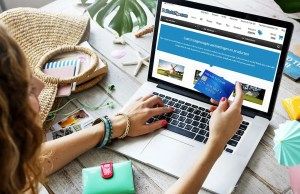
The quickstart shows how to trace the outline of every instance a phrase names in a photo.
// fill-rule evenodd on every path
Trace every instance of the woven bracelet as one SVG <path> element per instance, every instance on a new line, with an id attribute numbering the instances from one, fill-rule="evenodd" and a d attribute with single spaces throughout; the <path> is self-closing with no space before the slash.
<path id="1" fill-rule="evenodd" d="M 130 120 L 128 116 L 128 115 L 121 113 L 119 113 L 115 116 L 124 116 L 126 118 L 127 122 L 126 124 L 126 128 L 124 132 L 119 138 L 120 139 L 124 139 L 128 134 L 130 130 L 130 126 L 131 128 L 130 124 Z"/>

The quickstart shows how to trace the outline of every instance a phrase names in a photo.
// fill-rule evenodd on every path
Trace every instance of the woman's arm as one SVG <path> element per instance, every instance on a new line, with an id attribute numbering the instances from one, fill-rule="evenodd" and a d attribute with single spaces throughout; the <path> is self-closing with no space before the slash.
<path id="1" fill-rule="evenodd" d="M 83 153 L 96 146 L 103 137 L 104 133 L 104 127 L 103 123 L 101 123 L 96 125 L 69 135 L 62 137 L 58 139 L 46 142 L 42 146 L 41 150 L 42 162 L 42 166 L 44 171 L 44 175 L 47 176 L 51 174 L 64 166 Z M 165 120 L 158 121 L 151 124 L 145 124 L 153 116 L 171 112 L 174 110 L 172 108 L 164 107 L 162 102 L 160 98 L 152 95 L 140 99 L 135 103 L 128 108 L 125 113 L 129 116 L 130 120 L 131 127 L 128 136 L 132 137 L 142 135 L 153 131 L 162 127 L 167 124 Z M 120 137 L 124 132 L 126 125 L 127 120 L 122 116 L 117 116 L 112 118 L 111 117 L 113 132 L 113 138 Z"/>
<path id="2" fill-rule="evenodd" d="M 213 111 L 211 119 L 209 124 L 210 130 L 209 140 L 205 146 L 204 149 L 196 163 L 167 191 L 167 193 L 174 194 L 181 194 L 187 193 L 191 194 L 198 193 L 206 178 L 214 164 L 219 157 L 222 153 L 225 146 L 230 139 L 235 133 L 239 126 L 242 120 L 241 111 L 242 104 L 243 100 L 243 95 L 241 87 L 239 83 L 236 84 L 236 96 L 234 101 L 229 107 L 229 101 L 223 97 L 218 107 L 214 106 L 210 109 Z"/>

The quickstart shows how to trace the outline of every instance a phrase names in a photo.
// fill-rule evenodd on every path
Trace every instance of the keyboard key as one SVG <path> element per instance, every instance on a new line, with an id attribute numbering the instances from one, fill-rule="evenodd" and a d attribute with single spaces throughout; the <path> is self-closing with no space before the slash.
<path id="1" fill-rule="evenodd" d="M 194 138 L 196 135 L 196 134 L 186 130 L 180 128 L 172 125 L 168 125 L 167 130 L 171 131 L 178 134 L 185 136 L 189 138 L 194 139 Z"/>
<path id="2" fill-rule="evenodd" d="M 239 129 L 246 130 L 247 126 L 242 124 L 243 125 L 240 125 Z"/>
<path id="3" fill-rule="evenodd" d="M 176 103 L 175 102 L 170 100 L 167 104 L 167 105 L 172 106 Z"/>
<path id="4" fill-rule="evenodd" d="M 178 114 L 174 114 L 170 117 L 174 119 L 180 118 L 179 117 L 179 115 Z"/>
<path id="5" fill-rule="evenodd" d="M 174 109 L 174 113 L 175 113 L 179 114 L 181 111 L 181 110 L 177 108 L 178 109 Z"/>
<path id="6" fill-rule="evenodd" d="M 166 104 L 170 101 L 169 100 L 164 98 L 163 101 L 164 104 Z"/>
<path id="7" fill-rule="evenodd" d="M 181 104 L 184 104 L 185 102 L 181 100 L 177 101 Z"/>
<path id="8" fill-rule="evenodd" d="M 179 107 L 183 110 L 186 110 L 188 107 L 185 105 L 181 105 L 181 107 Z"/>
<path id="9" fill-rule="evenodd" d="M 225 151 L 229 153 L 232 153 L 234 151 L 232 149 L 226 148 Z"/>
<path id="10" fill-rule="evenodd" d="M 228 144 L 235 147 L 238 143 L 238 142 L 231 140 L 229 140 L 227 144 Z"/>
<path id="11" fill-rule="evenodd" d="M 203 111 L 200 115 L 204 117 L 205 117 L 209 114 L 205 112 L 204 112 Z"/>
<path id="12" fill-rule="evenodd" d="M 202 111 L 205 111 L 205 108 L 201 107 L 198 108 Z"/>
<path id="13" fill-rule="evenodd" d="M 185 105 L 190 106 L 191 106 L 191 104 L 186 102 Z"/>
<path id="14" fill-rule="evenodd" d="M 182 111 L 180 115 L 185 116 L 189 113 L 185 111 Z"/>
<path id="15" fill-rule="evenodd" d="M 178 102 L 178 99 L 174 98 L 172 98 L 172 101 L 177 102 Z"/>
<path id="16" fill-rule="evenodd" d="M 207 125 L 203 123 L 200 123 L 199 127 L 202 129 L 205 129 Z"/>
<path id="17" fill-rule="evenodd" d="M 237 141 L 239 141 L 241 138 L 241 136 L 235 135 L 230 139 Z"/>
<path id="18" fill-rule="evenodd" d="M 210 110 L 209 109 L 205 109 L 205 112 L 210 113 Z"/>
<path id="19" fill-rule="evenodd" d="M 184 128 L 186 124 L 182 122 L 181 121 L 178 125 L 178 127 L 183 128 Z"/>
<path id="20" fill-rule="evenodd" d="M 194 108 L 189 107 L 187 110 L 188 112 L 193 113 L 194 112 Z"/>
<path id="21" fill-rule="evenodd" d="M 178 118 L 178 120 L 183 122 L 186 118 L 187 117 L 181 116 Z"/>
<path id="22" fill-rule="evenodd" d="M 185 123 L 190 124 L 191 124 L 193 120 L 189 118 L 188 117 L 185 121 Z"/>
<path id="23" fill-rule="evenodd" d="M 156 92 L 153 92 L 153 95 L 160 95 Z"/>
<path id="24" fill-rule="evenodd" d="M 249 125 L 249 122 L 243 121 L 242 120 L 242 124 L 245 125 Z"/>
<path id="25" fill-rule="evenodd" d="M 199 132 L 199 128 L 197 127 L 193 127 L 191 131 L 195 133 L 198 133 Z"/>
<path id="26" fill-rule="evenodd" d="M 208 138 L 204 138 L 206 139 L 202 142 L 205 143 L 205 145 L 208 140 Z"/>
<path id="27" fill-rule="evenodd" d="M 199 134 L 204 136 L 206 133 L 206 131 L 202 129 L 199 131 Z"/>
<path id="28" fill-rule="evenodd" d="M 209 133 L 208 131 L 205 135 L 208 139 L 209 136 Z"/>
<path id="29" fill-rule="evenodd" d="M 199 121 L 200 121 L 201 117 L 196 115 L 194 118 L 194 120 Z"/>
<path id="30" fill-rule="evenodd" d="M 187 125 L 186 124 L 185 129 L 189 131 L 194 127 L 190 125 Z"/>
<path id="31" fill-rule="evenodd" d="M 200 121 L 200 122 L 205 123 L 209 122 L 208 121 L 208 119 L 204 118 L 203 117 Z"/>
<path id="32" fill-rule="evenodd" d="M 195 138 L 196 141 L 203 142 L 205 139 L 205 137 L 200 135 L 197 135 Z"/>
<path id="33" fill-rule="evenodd" d="M 161 97 L 162 97 L 162 98 L 166 96 L 162 94 L 157 95 Z"/>
<path id="34" fill-rule="evenodd" d="M 193 121 L 192 124 L 193 126 L 198 127 L 200 123 L 197 121 Z"/>
<path id="35" fill-rule="evenodd" d="M 169 124 L 176 126 L 179 122 L 180 121 L 174 120 Z"/>
<path id="36" fill-rule="evenodd" d="M 211 117 L 210 113 L 209 115 L 208 113 L 207 118 L 210 119 Z"/>
<path id="37" fill-rule="evenodd" d="M 206 125 L 205 130 L 208 131 L 209 131 L 209 125 Z"/>
<path id="38" fill-rule="evenodd" d="M 194 116 L 194 114 L 190 113 L 188 113 L 187 117 L 192 119 Z"/>
<path id="39" fill-rule="evenodd" d="M 178 103 L 177 102 L 174 106 L 175 108 L 179 108 L 181 105 Z"/>
<path id="40" fill-rule="evenodd" d="M 200 115 L 201 113 L 202 112 L 198 109 L 197 108 L 194 112 L 195 115 Z"/>
<path id="41" fill-rule="evenodd" d="M 192 106 L 192 107 L 197 109 L 198 107 L 199 106 L 193 105 Z"/>
<path id="42" fill-rule="evenodd" d="M 171 99 L 171 97 L 167 96 L 164 97 L 169 100 Z"/>
<path id="43" fill-rule="evenodd" d="M 244 131 L 240 130 L 239 129 L 236 133 L 237 135 L 242 136 L 244 133 Z"/>
<path id="44" fill-rule="evenodd" d="M 154 120 L 154 118 L 150 118 L 147 122 L 148 123 L 152 123 Z"/>

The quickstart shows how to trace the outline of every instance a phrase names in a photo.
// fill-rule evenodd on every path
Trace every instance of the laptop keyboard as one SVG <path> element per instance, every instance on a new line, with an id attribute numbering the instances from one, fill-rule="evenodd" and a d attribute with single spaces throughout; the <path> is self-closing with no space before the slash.
<path id="1" fill-rule="evenodd" d="M 153 94 L 161 97 L 165 105 L 168 106 L 174 107 L 174 111 L 175 112 L 153 117 L 147 123 L 151 123 L 155 121 L 163 119 L 167 120 L 169 124 L 168 123 L 167 130 L 168 130 L 205 144 L 207 142 L 209 135 L 209 126 L 210 114 L 209 110 L 175 98 L 154 92 Z M 228 142 L 224 150 L 229 153 L 233 153 L 234 149 L 238 144 L 245 131 L 249 125 L 249 122 L 243 121 L 240 126 L 239 129 L 233 137 Z"/>

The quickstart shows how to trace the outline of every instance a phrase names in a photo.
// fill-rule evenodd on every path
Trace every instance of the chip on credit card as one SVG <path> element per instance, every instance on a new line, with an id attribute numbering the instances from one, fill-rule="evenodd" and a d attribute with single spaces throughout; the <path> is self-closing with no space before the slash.
<path id="1" fill-rule="evenodd" d="M 227 98 L 231 95 L 234 90 L 235 86 L 236 85 L 232 83 L 217 75 L 213 73 L 206 69 L 200 78 L 195 85 L 194 88 L 200 92 L 213 99 L 217 101 L 220 101 L 222 97 L 226 97 Z"/>

